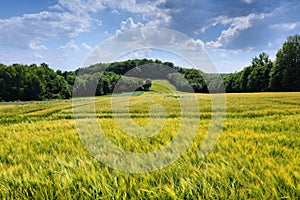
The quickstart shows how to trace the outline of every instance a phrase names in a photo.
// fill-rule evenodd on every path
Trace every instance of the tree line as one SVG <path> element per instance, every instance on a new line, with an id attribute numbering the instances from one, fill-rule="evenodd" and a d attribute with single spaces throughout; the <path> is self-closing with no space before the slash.
<path id="1" fill-rule="evenodd" d="M 55 71 L 43 62 L 40 66 L 34 64 L 30 65 L 15 64 L 8 66 L 0 64 L 0 101 L 16 101 L 18 100 L 22 101 L 39 100 L 62 99 L 68 99 L 72 97 L 73 92 L 80 92 L 79 96 L 102 95 L 111 94 L 114 90 L 116 84 L 118 83 L 121 85 L 116 92 L 129 92 L 137 90 L 142 91 L 148 91 L 152 84 L 151 80 L 144 80 L 140 78 L 123 76 L 110 71 L 87 73 L 80 76 L 77 76 L 79 69 L 74 71 L 67 71 L 63 72 L 60 70 Z M 96 85 L 95 91 L 92 94 L 90 90 L 92 84 Z M 93 66 L 85 70 L 93 70 Z"/>
<path id="2" fill-rule="evenodd" d="M 252 59 L 251 65 L 239 72 L 228 74 L 222 74 L 220 80 L 220 76 L 212 74 L 207 74 L 197 69 L 190 69 L 176 66 L 170 62 L 163 62 L 159 60 L 144 59 L 140 60 L 131 60 L 107 64 L 100 63 L 84 68 L 80 68 L 74 71 L 67 71 L 63 72 L 60 70 L 55 71 L 43 62 L 40 66 L 34 64 L 30 65 L 15 64 L 8 66 L 0 64 L 0 101 L 12 101 L 19 100 L 23 101 L 34 100 L 61 99 L 66 99 L 71 98 L 74 92 L 78 96 L 103 95 L 110 94 L 114 92 L 130 92 L 136 90 L 145 91 L 149 91 L 152 83 L 152 79 L 166 79 L 180 91 L 193 91 L 197 93 L 220 92 L 224 90 L 224 85 L 226 92 L 253 92 L 276 91 L 300 91 L 300 35 L 289 36 L 281 49 L 277 52 L 275 62 L 271 61 L 268 54 L 262 53 Z M 94 87 L 94 92 L 88 89 Z"/>
<path id="3" fill-rule="evenodd" d="M 24 101 L 33 100 L 56 99 L 57 98 L 66 99 L 71 97 L 71 92 L 70 85 L 72 81 L 69 83 L 63 76 L 48 67 L 50 66 L 44 63 L 39 66 L 34 64 L 29 66 L 28 65 L 14 64 L 10 66 L 0 65 L 0 100 L 5 101 L 11 101 L 20 100 Z"/>
<path id="4" fill-rule="evenodd" d="M 250 66 L 244 68 L 242 71 L 224 76 L 224 81 L 226 92 L 256 92 L 273 91 L 277 92 L 292 91 L 300 91 L 300 35 L 296 35 L 288 37 L 286 41 L 276 55 L 276 59 L 273 63 L 267 54 L 263 52 L 257 57 L 253 58 Z"/>
<path id="5" fill-rule="evenodd" d="M 111 86 L 114 87 L 120 78 L 121 77 L 126 77 L 125 81 L 129 76 L 131 80 L 146 80 L 146 84 L 143 85 L 143 87 L 147 86 L 147 83 L 150 83 L 152 79 L 159 79 L 168 80 L 172 84 L 180 91 L 187 91 L 191 92 L 194 91 L 198 93 L 203 92 L 208 92 L 207 85 L 204 79 L 208 80 L 207 75 L 201 71 L 197 69 L 192 69 L 176 66 L 171 62 L 163 62 L 159 60 L 145 59 L 140 60 L 136 59 L 135 60 L 131 60 L 119 62 L 115 62 L 110 64 L 105 64 L 99 63 L 86 68 L 78 69 L 83 76 L 95 76 L 95 80 L 98 80 L 101 76 L 100 80 L 100 84 L 107 77 L 102 75 L 104 70 L 104 74 L 110 74 L 107 78 L 111 76 Z M 133 89 L 125 83 L 122 83 L 123 87 L 126 87 L 122 91 L 127 87 L 129 91 Z M 133 87 L 137 88 L 136 86 L 142 83 L 137 83 L 132 85 Z M 146 87 L 146 91 L 150 89 L 149 87 Z M 112 78 L 112 77 L 119 76 L 119 78 Z M 87 80 L 87 78 L 83 78 L 83 80 Z M 96 77 L 98 73 L 98 79 Z M 120 80 L 124 81 L 123 78 Z M 77 88 L 76 84 L 74 87 Z M 111 93 L 111 90 L 108 91 Z M 120 88 L 116 88 L 117 90 Z"/>

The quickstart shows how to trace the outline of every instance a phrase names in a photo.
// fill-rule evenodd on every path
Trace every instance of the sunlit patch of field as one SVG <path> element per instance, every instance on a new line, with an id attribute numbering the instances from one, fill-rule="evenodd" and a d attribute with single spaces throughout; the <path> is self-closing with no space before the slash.
<path id="1" fill-rule="evenodd" d="M 226 119 L 223 130 L 217 143 L 211 152 L 204 158 L 200 158 L 199 149 L 209 127 L 211 115 L 210 95 L 204 94 L 197 94 L 200 112 L 190 112 L 189 117 L 198 117 L 200 121 L 194 141 L 190 148 L 177 160 L 165 168 L 149 173 L 134 174 L 126 173 L 107 167 L 92 157 L 83 145 L 80 140 L 73 116 L 71 100 L 65 101 L 0 103 L 0 198 L 25 199 L 37 198 L 44 199 L 66 198 L 71 199 L 85 198 L 122 199 L 146 199 L 150 198 L 163 199 L 298 199 L 300 195 L 300 93 L 254 93 L 252 94 L 227 94 L 227 110 Z M 150 111 L 153 104 L 159 104 L 165 109 L 155 117 L 165 123 L 163 128 L 157 133 L 151 137 L 145 138 L 132 137 L 119 128 L 115 118 L 122 120 L 124 124 L 129 123 L 126 112 L 113 112 L 111 108 L 113 104 L 110 96 L 95 98 L 96 117 L 107 137 L 116 145 L 128 151 L 137 152 L 150 152 L 162 148 L 169 143 L 176 135 L 182 119 L 179 102 L 180 98 L 189 101 L 193 94 L 175 94 L 159 93 L 154 91 L 130 97 L 130 119 L 142 127 L 147 127 L 152 121 Z M 116 103 L 126 97 L 113 97 Z"/>

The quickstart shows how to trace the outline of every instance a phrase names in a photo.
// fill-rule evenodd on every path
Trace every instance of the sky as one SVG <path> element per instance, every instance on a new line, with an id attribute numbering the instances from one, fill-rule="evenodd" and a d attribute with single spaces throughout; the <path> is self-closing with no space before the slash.
<path id="1" fill-rule="evenodd" d="M 190 44 L 203 47 L 219 72 L 224 73 L 239 71 L 250 64 L 253 57 L 262 52 L 269 54 L 271 59 L 275 60 L 277 52 L 288 37 L 300 33 L 300 0 L 284 1 L 272 0 L 237 0 L 233 1 L 213 0 L 110 0 L 2 0 L 0 4 L 0 62 L 7 65 L 15 63 L 28 64 L 37 63 L 35 64 L 46 63 L 55 70 L 73 70 L 83 66 L 86 59 L 97 46 L 102 44 L 106 41 L 125 32 L 141 28 L 154 27 L 169 29 L 185 35 L 191 38 Z M 174 62 L 179 65 L 184 63 L 177 62 L 174 56 L 143 49 L 142 53 L 134 51 L 129 58 L 140 58 L 144 57 Z M 156 42 L 161 40 L 156 34 Z"/>

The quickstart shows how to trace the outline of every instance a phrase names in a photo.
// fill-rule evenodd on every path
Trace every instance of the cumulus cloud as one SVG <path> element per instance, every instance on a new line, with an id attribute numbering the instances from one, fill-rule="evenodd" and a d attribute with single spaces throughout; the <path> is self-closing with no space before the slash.
<path id="1" fill-rule="evenodd" d="M 13 17 L 5 19 L 0 19 L 0 27 L 1 31 L 0 40 L 0 44 L 5 45 L 14 46 L 20 48 L 29 48 L 35 50 L 45 49 L 44 46 L 35 46 L 36 41 L 58 38 L 70 37 L 73 38 L 77 36 L 81 33 L 90 31 L 95 25 L 100 26 L 101 24 L 99 19 L 92 18 L 90 14 L 99 12 L 107 8 L 117 11 L 118 10 L 123 10 L 135 14 L 140 14 L 149 25 L 157 25 L 169 23 L 170 18 L 167 13 L 168 11 L 159 7 L 165 1 L 149 1 L 139 2 L 135 0 L 117 0 L 75 0 L 71 1 L 67 0 L 59 0 L 59 3 L 48 8 L 53 12 L 43 11 L 39 13 L 31 14 L 25 14 L 22 16 Z M 143 23 L 134 23 L 133 18 L 129 18 L 120 25 L 124 30 L 143 26 Z"/>
<path id="2" fill-rule="evenodd" d="M 33 56 L 34 58 L 39 59 L 43 59 L 45 57 L 43 56 L 42 55 L 38 53 L 34 53 Z"/>
<path id="3" fill-rule="evenodd" d="M 108 40 L 101 44 L 89 57 L 84 65 L 86 66 L 100 62 L 103 63 L 111 62 L 121 57 L 122 59 L 127 58 L 134 58 L 149 57 L 163 55 L 171 55 L 177 57 L 181 57 L 188 61 L 194 65 L 194 67 L 199 66 L 203 71 L 214 70 L 214 68 L 212 68 L 212 64 L 203 48 L 204 44 L 201 40 L 195 40 L 185 35 L 175 31 L 169 29 L 159 28 L 154 28 L 144 27 L 139 29 L 132 29 L 132 30 L 123 32 Z M 126 54 L 123 56 L 125 52 L 130 52 L 130 54 Z M 155 54 L 160 51 L 159 55 Z M 151 49 L 151 51 L 144 51 Z"/>
<path id="4" fill-rule="evenodd" d="M 55 5 L 49 7 L 50 11 L 51 10 L 63 11 L 64 10 L 59 4 L 55 4 Z"/>
<path id="5" fill-rule="evenodd" d="M 0 19 L 0 27 L 1 31 L 0 38 L 0 44 L 5 45 L 13 46 L 21 48 L 28 48 L 36 50 L 47 49 L 43 46 L 37 46 L 37 41 L 42 40 L 57 38 L 72 37 L 77 37 L 80 33 L 88 31 L 90 29 L 91 25 L 90 19 L 86 16 L 78 16 L 65 12 L 61 13 L 44 11 L 36 14 L 25 14 L 20 17 L 13 17 L 6 19 Z"/>
<path id="6" fill-rule="evenodd" d="M 169 10 L 170 22 L 169 28 L 171 28 L 184 33 L 192 37 L 196 37 L 194 36 L 205 32 L 207 26 L 211 23 L 210 19 L 213 19 L 219 16 L 226 16 L 229 18 L 233 18 L 237 17 L 246 16 L 252 13 L 258 14 L 263 13 L 270 13 L 278 7 L 278 3 L 271 1 L 257 1 L 251 0 L 251 4 L 249 0 L 230 1 L 218 0 L 211 1 L 207 0 L 192 0 L 188 1 L 176 0 L 168 0 L 162 5 Z M 244 2 L 248 1 L 249 3 Z"/>
<path id="7" fill-rule="evenodd" d="M 289 31 L 296 29 L 298 27 L 300 27 L 300 22 L 296 22 L 294 23 L 288 23 L 274 24 L 270 26 L 271 28 L 276 29 L 280 29 L 284 30 Z"/>
<path id="8" fill-rule="evenodd" d="M 205 44 L 203 43 L 204 42 L 198 39 L 197 40 L 191 39 L 186 41 L 185 40 L 182 50 L 192 51 L 196 51 L 201 50 L 204 48 Z"/>
<path id="9" fill-rule="evenodd" d="M 122 21 L 121 24 L 121 30 L 124 31 L 137 28 L 144 27 L 144 24 L 143 24 L 139 22 L 135 23 L 133 19 L 131 17 L 129 18 L 125 21 Z"/>
<path id="10" fill-rule="evenodd" d="M 30 42 L 29 45 L 30 49 L 33 50 L 48 50 L 48 48 L 43 45 L 39 45 L 37 41 L 33 41 L 35 42 Z"/>
<path id="11" fill-rule="evenodd" d="M 118 58 L 119 61 L 125 60 L 140 59 L 146 58 L 151 56 L 153 51 L 151 50 L 153 49 L 149 49 L 145 48 L 147 49 L 141 49 L 131 52 L 128 53 Z"/>
<path id="12" fill-rule="evenodd" d="M 213 22 L 210 26 L 214 26 L 218 24 L 227 25 L 229 24 L 231 26 L 227 29 L 222 31 L 220 35 L 217 40 L 218 41 L 210 41 L 205 44 L 209 47 L 215 48 L 226 47 L 226 45 L 237 37 L 238 37 L 241 31 L 251 28 L 256 21 L 261 20 L 270 15 L 266 14 L 254 14 L 252 13 L 246 16 L 245 16 L 230 18 L 222 16 L 220 16 L 212 20 Z"/>
<path id="13" fill-rule="evenodd" d="M 82 43 L 82 45 L 81 45 L 84 50 L 91 50 L 94 48 L 92 47 L 86 43 Z"/>
<path id="14" fill-rule="evenodd" d="M 59 0 L 59 4 L 64 8 L 68 9 L 72 12 L 79 14 L 94 13 L 101 11 L 107 8 L 111 8 L 113 13 L 119 13 L 118 9 L 119 10 L 123 10 L 129 12 L 133 14 L 140 14 L 144 20 L 149 22 L 149 26 L 153 26 L 164 25 L 168 24 L 170 22 L 171 18 L 169 14 L 169 9 L 161 8 L 165 1 L 165 0 L 152 1 L 148 0 L 144 0 L 140 1 L 136 0 L 75 0 L 71 1 L 67 0 Z"/>
<path id="15" fill-rule="evenodd" d="M 60 6 L 70 11 L 79 15 L 80 15 L 93 12 L 94 13 L 100 11 L 101 11 L 107 7 L 105 5 L 107 1 L 105 0 L 71 0 L 73 1 L 67 0 L 59 0 L 58 3 Z"/>
<path id="16" fill-rule="evenodd" d="M 140 22 L 135 23 L 133 19 L 131 17 L 126 20 L 121 22 L 120 25 L 120 30 L 119 28 L 116 32 L 116 35 L 118 35 L 123 32 L 126 31 L 133 29 L 144 27 L 144 24 Z"/>
<path id="17" fill-rule="evenodd" d="M 169 9 L 161 8 L 161 7 L 165 2 L 165 0 L 153 1 L 149 1 L 125 0 L 110 0 L 108 4 L 110 8 L 111 7 L 114 7 L 120 9 L 125 10 L 131 13 L 140 14 L 142 15 L 143 19 L 149 22 L 149 26 L 167 25 L 170 22 L 171 18 L 169 14 Z"/>
<path id="18" fill-rule="evenodd" d="M 60 50 L 71 50 L 76 51 L 80 50 L 80 49 L 74 40 L 71 40 L 70 42 L 64 45 L 59 46 L 57 49 Z"/>

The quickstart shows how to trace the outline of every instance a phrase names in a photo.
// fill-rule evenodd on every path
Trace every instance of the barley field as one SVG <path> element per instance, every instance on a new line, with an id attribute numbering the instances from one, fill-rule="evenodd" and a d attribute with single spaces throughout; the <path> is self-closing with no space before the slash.
<path id="1" fill-rule="evenodd" d="M 147 173 L 128 173 L 108 167 L 93 157 L 81 142 L 75 123 L 72 110 L 72 100 L 62 100 L 38 102 L 26 102 L 0 103 L 0 199 L 7 199 L 300 199 L 300 93 L 251 93 L 249 94 L 226 94 L 226 118 L 222 132 L 212 151 L 203 159 L 199 154 L 199 147 L 207 131 L 211 116 L 210 95 L 206 94 L 197 94 L 197 99 L 200 106 L 200 113 L 193 113 L 200 116 L 200 124 L 193 142 L 189 149 L 177 160 L 165 168 Z M 97 119 L 108 138 L 115 144 L 128 151 L 139 152 L 150 152 L 161 148 L 170 142 L 175 135 L 180 123 L 181 115 L 178 107 L 178 98 L 166 93 L 148 92 L 130 97 L 130 116 L 139 126 L 144 126 L 151 122 L 149 111 L 151 104 L 158 103 L 165 107 L 166 117 L 164 126 L 158 134 L 144 139 L 128 136 L 117 127 L 111 109 L 111 96 L 96 97 Z"/>

